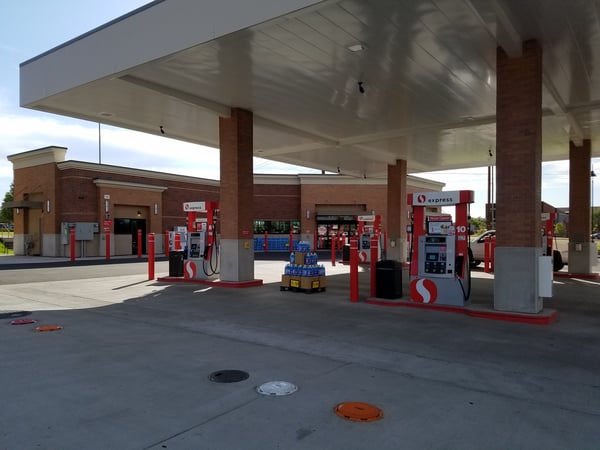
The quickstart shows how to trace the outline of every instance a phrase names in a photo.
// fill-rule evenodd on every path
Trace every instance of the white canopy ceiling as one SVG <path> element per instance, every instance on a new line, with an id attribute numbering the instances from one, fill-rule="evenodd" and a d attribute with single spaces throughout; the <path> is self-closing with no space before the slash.
<path id="1" fill-rule="evenodd" d="M 218 148 L 218 117 L 236 106 L 254 111 L 254 154 L 262 158 L 357 176 L 386 177 L 387 165 L 406 158 L 410 173 L 490 165 L 495 157 L 496 49 L 499 45 L 510 55 L 519 56 L 522 41 L 536 38 L 543 47 L 543 160 L 568 159 L 569 140 L 592 139 L 592 155 L 600 157 L 600 71 L 595 70 L 600 60 L 600 2 L 576 0 L 276 0 L 158 0 L 21 65 L 21 102 L 22 106 L 161 135 L 161 129 L 170 137 Z"/>

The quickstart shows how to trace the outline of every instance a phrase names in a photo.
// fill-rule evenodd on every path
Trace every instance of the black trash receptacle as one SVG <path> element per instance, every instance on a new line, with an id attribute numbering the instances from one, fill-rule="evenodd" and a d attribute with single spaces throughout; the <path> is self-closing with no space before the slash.
<path id="1" fill-rule="evenodd" d="M 180 251 L 171 251 L 169 254 L 169 276 L 174 277 L 183 277 L 184 256 L 184 252 Z"/>
<path id="2" fill-rule="evenodd" d="M 390 299 L 394 299 L 402 297 L 402 265 L 400 262 L 393 260 L 384 260 L 376 262 L 376 297 Z"/>
<path id="3" fill-rule="evenodd" d="M 342 261 L 345 263 L 349 263 L 350 259 L 350 246 L 349 244 L 345 244 L 342 249 Z"/>

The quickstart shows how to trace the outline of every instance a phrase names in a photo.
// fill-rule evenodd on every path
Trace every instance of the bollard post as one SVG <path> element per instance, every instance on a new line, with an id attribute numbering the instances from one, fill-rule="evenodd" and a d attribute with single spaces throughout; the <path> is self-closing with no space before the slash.
<path id="1" fill-rule="evenodd" d="M 264 251 L 267 252 L 268 252 L 268 232 L 269 231 L 265 230 L 264 235 Z"/>
<path id="2" fill-rule="evenodd" d="M 143 230 L 139 229 L 137 231 L 137 257 L 140 258 L 141 258 L 142 254 L 142 231 Z"/>
<path id="3" fill-rule="evenodd" d="M 336 253 L 335 255 L 336 249 L 336 240 L 335 235 L 332 234 L 330 237 L 331 237 L 330 242 L 331 240 L 331 262 L 332 266 L 335 266 L 336 260 Z"/>
<path id="4" fill-rule="evenodd" d="M 495 254 L 496 240 L 495 236 L 492 236 L 491 240 L 490 259 L 490 269 L 493 274 L 494 271 L 494 264 Z"/>
<path id="5" fill-rule="evenodd" d="M 165 231 L 164 248 L 164 252 L 166 257 L 168 258 L 169 256 L 169 231 L 167 230 Z"/>
<path id="6" fill-rule="evenodd" d="M 74 227 L 69 229 L 70 237 L 70 260 L 73 261 L 75 260 L 75 231 Z"/>
<path id="7" fill-rule="evenodd" d="M 484 240 L 484 272 L 487 273 L 491 270 L 489 270 L 490 252 L 490 244 L 491 244 L 489 236 L 486 236 Z"/>
<path id="8" fill-rule="evenodd" d="M 359 293 L 358 272 L 358 241 L 357 237 L 352 237 L 350 240 L 350 302 L 358 302 Z"/>
<path id="9" fill-rule="evenodd" d="M 154 280 L 155 276 L 155 233 L 149 233 L 148 236 L 148 280 Z"/>
<path id="10" fill-rule="evenodd" d="M 378 257 L 378 239 L 374 233 L 371 238 L 370 245 L 370 270 L 371 274 L 370 279 L 370 297 L 376 297 L 376 265 Z"/>
<path id="11" fill-rule="evenodd" d="M 110 260 L 110 230 L 108 229 L 106 229 L 105 234 L 105 256 L 106 260 Z"/>

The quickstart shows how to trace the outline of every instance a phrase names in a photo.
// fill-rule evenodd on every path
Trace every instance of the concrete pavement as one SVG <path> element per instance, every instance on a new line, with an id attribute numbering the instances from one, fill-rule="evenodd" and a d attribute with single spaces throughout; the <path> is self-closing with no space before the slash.
<path id="1" fill-rule="evenodd" d="M 285 265 L 282 261 L 256 261 L 256 277 L 265 280 L 262 287 L 236 289 L 147 281 L 147 264 L 134 262 L 85 266 L 0 269 L 0 313 L 30 311 L 25 317 L 39 320 L 33 325 L 9 325 L 11 318 L 0 319 L 0 382 L 4 390 L 0 415 L 0 449 L 363 449 L 507 449 L 597 449 L 600 436 L 597 424 L 600 419 L 600 327 L 599 282 L 591 280 L 556 279 L 555 296 L 546 305 L 559 311 L 558 321 L 548 327 L 486 320 L 442 312 L 349 303 L 347 266 L 327 264 L 327 292 L 309 294 L 280 291 L 278 281 Z M 382 409 L 385 417 L 375 422 L 353 422 L 336 416 L 332 409 L 341 402 L 366 402 Z M 256 386 L 278 379 L 296 384 L 300 390 L 288 396 L 270 397 L 256 393 Z M 473 303 L 491 303 L 492 277 L 477 271 L 473 279 Z M 226 384 L 211 382 L 209 374 L 225 369 L 236 369 L 248 372 L 248 380 Z M 36 325 L 61 324 L 61 331 L 34 332 Z M 361 298 L 368 296 L 368 272 L 361 273 Z M 168 275 L 168 262 L 157 262 L 156 276 Z"/>

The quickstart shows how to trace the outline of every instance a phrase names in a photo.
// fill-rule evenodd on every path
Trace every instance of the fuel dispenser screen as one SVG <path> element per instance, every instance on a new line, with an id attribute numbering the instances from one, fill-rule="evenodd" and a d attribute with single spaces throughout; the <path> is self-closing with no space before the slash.
<path id="1" fill-rule="evenodd" d="M 450 277 L 454 276 L 454 252 L 453 239 L 448 236 L 420 236 L 419 243 L 421 255 L 424 255 L 419 270 L 421 276 L 431 275 L 438 276 Z"/>

